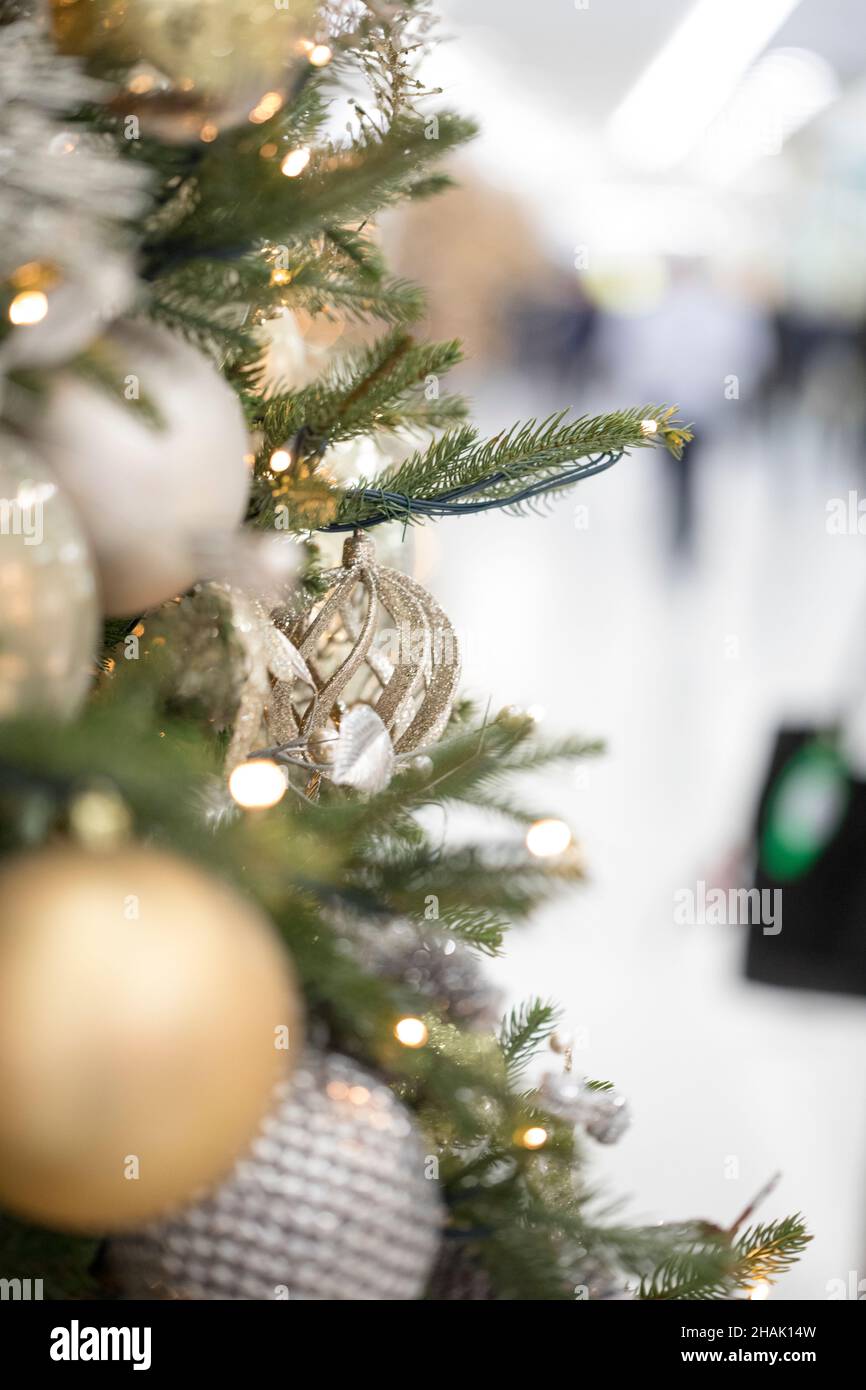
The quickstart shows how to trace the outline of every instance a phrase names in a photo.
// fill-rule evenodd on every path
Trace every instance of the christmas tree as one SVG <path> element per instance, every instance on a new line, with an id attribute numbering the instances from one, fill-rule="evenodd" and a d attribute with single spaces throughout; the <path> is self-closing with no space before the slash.
<path id="1" fill-rule="evenodd" d="M 808 1239 L 801 1220 L 636 1224 L 624 1220 L 586 1174 L 590 1147 L 617 1139 L 628 1117 L 609 1081 L 577 1076 L 553 1004 L 532 998 L 500 1021 L 481 966 L 541 902 L 580 883 L 583 867 L 566 825 L 522 804 L 522 775 L 600 751 L 584 738 L 546 740 L 529 714 L 473 708 L 459 697 L 459 642 L 437 600 L 404 570 L 413 527 L 492 508 L 528 513 L 637 448 L 684 449 L 691 435 L 667 404 L 509 424 L 487 440 L 468 421 L 467 401 L 442 383 L 461 358 L 459 343 L 424 341 L 422 291 L 388 274 L 374 220 L 383 209 L 448 187 L 447 157 L 474 133 L 418 76 L 437 39 L 427 3 L 344 0 L 55 0 L 43 10 L 0 2 L 0 337 L 3 587 L 0 658 L 0 1263 L 6 1277 L 43 1277 L 50 1298 L 717 1299 L 739 1296 L 788 1268 Z M 499 828 L 476 843 L 444 837 L 429 808 L 480 808 Z M 541 1082 L 527 1066 L 549 1044 L 553 1055 Z"/>

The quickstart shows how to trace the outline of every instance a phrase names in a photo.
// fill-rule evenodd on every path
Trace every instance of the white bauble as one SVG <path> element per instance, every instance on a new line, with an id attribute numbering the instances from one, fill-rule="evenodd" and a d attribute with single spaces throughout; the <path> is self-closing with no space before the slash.
<path id="1" fill-rule="evenodd" d="M 0 372 L 19 367 L 33 367 L 61 365 L 83 350 L 104 331 L 106 326 L 129 307 L 136 291 L 137 281 L 131 260 L 124 254 L 101 251 L 99 257 L 85 265 L 71 263 L 62 267 L 57 282 L 46 286 L 47 311 L 41 321 L 16 327 L 6 338 L 0 350 Z"/>
<path id="2" fill-rule="evenodd" d="M 67 372 L 55 379 L 35 430 L 42 452 L 75 502 L 96 554 L 105 611 L 118 616 L 142 611 L 188 588 L 197 577 L 195 556 L 201 538 L 232 532 L 243 518 L 248 493 L 247 434 L 242 410 L 236 397 L 206 357 L 164 329 L 136 322 L 116 324 L 101 342 L 130 395 L 154 407 L 160 422 L 154 426 L 143 409 Z"/>
<path id="3" fill-rule="evenodd" d="M 74 509 L 43 463 L 12 436 L 0 435 L 0 676 L 0 719 L 22 714 L 72 715 L 86 692 L 100 627 L 94 570 L 89 549 Z"/>

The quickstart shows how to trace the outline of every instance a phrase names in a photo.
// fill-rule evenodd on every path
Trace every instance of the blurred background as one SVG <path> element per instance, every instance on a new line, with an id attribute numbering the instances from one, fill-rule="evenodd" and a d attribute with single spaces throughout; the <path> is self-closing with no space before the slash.
<path id="1" fill-rule="evenodd" d="M 841 870 L 858 937 L 833 957 L 835 896 L 819 894 L 804 928 L 793 882 L 783 932 L 760 943 L 765 966 L 746 977 L 746 927 L 677 923 L 674 896 L 681 889 L 749 882 L 752 826 L 779 728 L 840 729 L 851 787 L 866 775 L 866 568 L 866 390 L 866 32 L 856 0 L 755 0 L 734 9 L 722 0 L 445 0 L 446 28 L 461 40 L 438 51 L 430 76 L 456 108 L 477 114 L 484 131 L 457 171 L 463 188 L 392 223 L 386 231 L 399 268 L 431 288 L 431 331 L 464 338 L 473 359 L 462 381 L 487 432 L 570 405 L 580 413 L 651 402 L 678 403 L 697 435 L 682 467 L 657 452 L 641 452 L 556 504 L 547 520 L 486 516 L 415 532 L 415 562 L 464 636 L 465 684 L 474 695 L 531 709 L 551 732 L 572 730 L 605 738 L 607 755 L 538 788 L 540 809 L 569 822 L 586 855 L 588 886 L 512 936 L 508 956 L 490 967 L 512 1001 L 535 992 L 561 1000 L 581 1073 L 612 1078 L 632 1103 L 633 1127 L 597 1168 L 648 1219 L 703 1216 L 730 1223 L 777 1168 L 784 1176 L 762 1215 L 804 1210 L 816 1240 L 774 1299 L 866 1296 L 866 1038 L 858 880 L 866 855 L 849 851 Z M 809 987 L 811 950 L 825 955 L 821 992 Z M 834 829 L 826 797 L 805 816 Z"/>

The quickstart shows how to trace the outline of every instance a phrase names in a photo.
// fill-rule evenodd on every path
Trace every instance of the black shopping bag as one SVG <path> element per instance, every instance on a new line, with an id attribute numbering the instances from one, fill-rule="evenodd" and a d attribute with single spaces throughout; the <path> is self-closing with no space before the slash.
<path id="1" fill-rule="evenodd" d="M 779 733 L 760 799 L 754 832 L 755 888 L 780 891 L 781 930 L 771 935 L 758 924 L 750 928 L 745 971 L 747 978 L 769 984 L 860 995 L 866 993 L 866 782 L 855 776 L 844 758 L 836 732 L 786 728 Z"/>

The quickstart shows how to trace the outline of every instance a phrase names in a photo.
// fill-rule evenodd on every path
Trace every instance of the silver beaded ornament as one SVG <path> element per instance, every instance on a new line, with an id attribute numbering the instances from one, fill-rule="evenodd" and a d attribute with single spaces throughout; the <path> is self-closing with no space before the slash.
<path id="1" fill-rule="evenodd" d="M 340 1054 L 310 1052 L 281 1089 L 278 1100 L 247 1155 L 238 1162 L 229 1180 L 204 1200 L 134 1234 L 111 1241 L 107 1259 L 109 1275 L 126 1297 L 145 1299 L 231 1300 L 412 1300 L 422 1295 L 438 1249 L 442 1212 L 436 1183 L 425 1176 L 425 1153 L 409 1113 L 380 1079 Z"/>
<path id="2" fill-rule="evenodd" d="M 494 1026 L 499 1017 L 498 994 L 487 986 L 475 954 L 470 947 L 433 922 L 421 924 L 400 918 L 384 922 L 364 920 L 345 927 L 348 948 L 365 970 L 387 980 L 403 983 L 434 1009 L 443 1012 L 450 1022 L 472 1027 Z"/>
<path id="3" fill-rule="evenodd" d="M 583 1129 L 600 1143 L 611 1144 L 616 1142 L 629 1126 L 630 1118 L 625 1098 L 614 1091 L 597 1089 L 567 1072 L 561 1075 L 547 1075 L 541 1085 L 540 1095 L 544 1104 L 554 1114 Z"/>

